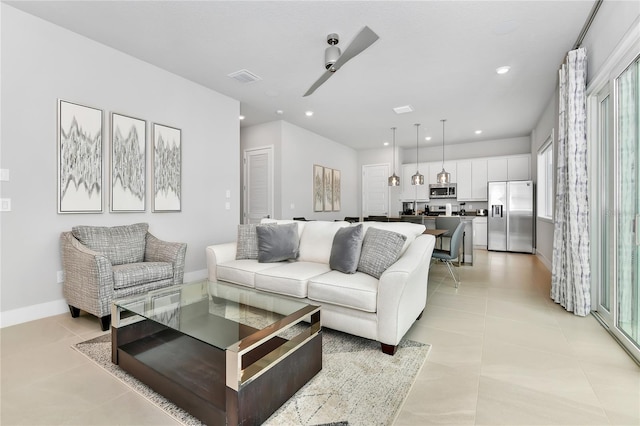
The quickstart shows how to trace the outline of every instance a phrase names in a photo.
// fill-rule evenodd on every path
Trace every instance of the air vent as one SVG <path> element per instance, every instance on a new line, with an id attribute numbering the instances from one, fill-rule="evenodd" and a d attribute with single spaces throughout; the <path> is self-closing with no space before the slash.
<path id="1" fill-rule="evenodd" d="M 227 75 L 233 79 L 234 79 L 243 84 L 250 83 L 257 81 L 262 80 L 262 78 L 245 69 L 237 71 Z"/>
<path id="2" fill-rule="evenodd" d="M 407 106 L 402 106 L 393 108 L 394 112 L 397 114 L 402 114 L 412 112 L 414 111 L 413 107 L 410 105 L 405 105 Z"/>

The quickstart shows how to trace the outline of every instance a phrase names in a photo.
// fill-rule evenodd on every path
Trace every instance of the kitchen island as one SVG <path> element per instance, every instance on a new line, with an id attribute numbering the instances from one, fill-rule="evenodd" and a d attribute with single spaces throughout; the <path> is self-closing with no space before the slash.
<path id="1" fill-rule="evenodd" d="M 474 233 L 474 227 L 473 223 L 476 218 L 474 215 L 467 215 L 463 216 L 459 216 L 465 225 L 464 245 L 464 251 L 463 262 L 473 265 L 473 253 L 474 243 L 473 239 Z M 425 225 L 427 229 L 436 229 L 435 222 L 436 216 L 418 215 L 402 215 L 398 218 L 403 221 L 421 224 Z M 445 248 L 449 246 L 445 243 Z M 397 218 L 389 218 L 393 219 L 397 220 Z M 439 243 L 437 243 L 437 247 L 439 247 Z"/>

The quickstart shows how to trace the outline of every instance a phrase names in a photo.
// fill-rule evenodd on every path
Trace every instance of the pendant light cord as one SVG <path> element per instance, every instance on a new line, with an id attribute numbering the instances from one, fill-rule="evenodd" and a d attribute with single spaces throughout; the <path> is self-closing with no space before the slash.
<path id="1" fill-rule="evenodd" d="M 392 127 L 393 135 L 393 174 L 395 177 L 395 170 L 396 172 L 395 165 L 396 165 L 395 160 L 395 139 L 396 127 Z"/>
<path id="2" fill-rule="evenodd" d="M 416 166 L 417 174 L 419 170 L 418 167 L 419 159 L 418 155 L 419 149 L 418 151 L 419 133 L 419 128 L 420 124 L 418 123 L 415 124 L 416 128 Z"/>
<path id="3" fill-rule="evenodd" d="M 446 119 L 443 119 L 441 120 L 442 124 L 442 133 L 443 135 L 442 140 L 443 138 L 442 147 L 442 166 L 444 171 L 444 154 L 445 128 L 445 123 Z"/>

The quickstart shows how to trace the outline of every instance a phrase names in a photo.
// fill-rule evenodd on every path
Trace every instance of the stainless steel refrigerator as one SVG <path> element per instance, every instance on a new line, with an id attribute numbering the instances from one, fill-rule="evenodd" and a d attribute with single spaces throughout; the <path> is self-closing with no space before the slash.
<path id="1" fill-rule="evenodd" d="M 488 222 L 488 250 L 533 253 L 534 211 L 534 186 L 532 181 L 501 181 L 488 183 L 488 201 L 489 207 Z"/>

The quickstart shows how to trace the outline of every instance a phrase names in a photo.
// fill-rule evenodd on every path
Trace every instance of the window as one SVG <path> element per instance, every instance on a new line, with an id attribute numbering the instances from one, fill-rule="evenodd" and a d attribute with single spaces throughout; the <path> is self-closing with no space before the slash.
<path id="1" fill-rule="evenodd" d="M 537 156 L 537 217 L 544 219 L 553 220 L 553 198 L 554 194 L 553 175 L 553 131 L 540 149 Z"/>

